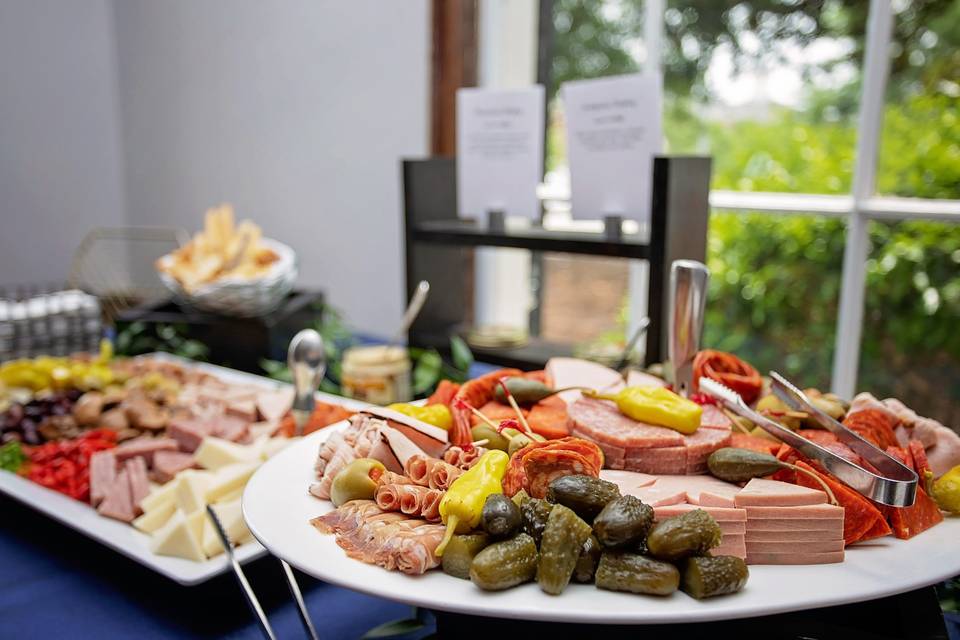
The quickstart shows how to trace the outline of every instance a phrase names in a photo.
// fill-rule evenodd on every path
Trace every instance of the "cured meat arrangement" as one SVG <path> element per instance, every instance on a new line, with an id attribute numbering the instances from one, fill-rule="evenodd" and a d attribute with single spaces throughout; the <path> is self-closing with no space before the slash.
<path id="1" fill-rule="evenodd" d="M 556 358 L 542 371 L 497 370 L 461 385 L 443 382 L 421 411 L 413 407 L 362 410 L 319 447 L 311 495 L 332 502 L 335 509 L 310 521 L 320 532 L 333 535 L 350 558 L 416 576 L 434 568 L 493 592 L 534 580 L 546 594 L 561 594 L 570 582 L 593 583 L 597 588 L 663 596 L 680 590 L 697 599 L 737 593 L 749 582 L 748 565 L 812 565 L 841 563 L 858 543 L 887 536 L 914 537 L 941 521 L 954 503 L 952 474 L 960 474 L 960 436 L 944 426 L 916 415 L 900 402 L 860 394 L 849 404 L 810 389 L 827 414 L 920 477 L 913 506 L 891 507 L 872 502 L 789 445 L 747 423 L 701 392 L 682 398 L 663 380 L 646 372 L 631 372 L 626 378 L 603 366 L 571 358 Z M 755 369 L 731 354 L 705 350 L 695 358 L 694 385 L 705 378 L 733 386 L 762 414 L 827 451 L 859 465 L 869 464 L 833 433 L 817 426 L 809 415 L 784 409 Z"/>

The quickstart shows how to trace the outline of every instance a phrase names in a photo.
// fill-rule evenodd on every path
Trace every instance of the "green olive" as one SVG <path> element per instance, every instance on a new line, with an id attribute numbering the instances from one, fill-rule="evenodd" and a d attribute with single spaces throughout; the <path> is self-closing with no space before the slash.
<path id="1" fill-rule="evenodd" d="M 510 456 L 513 456 L 516 452 L 530 444 L 532 444 L 533 440 L 525 434 L 520 433 L 510 439 L 508 452 Z"/>
<path id="2" fill-rule="evenodd" d="M 487 444 L 483 445 L 486 449 L 496 449 L 507 452 L 509 447 L 509 440 L 487 424 L 482 423 L 472 427 L 471 434 L 474 442 L 482 440 L 488 440 Z"/>
<path id="3" fill-rule="evenodd" d="M 334 477 L 330 493 L 333 504 L 338 507 L 343 504 L 352 500 L 373 499 L 377 484 L 377 480 L 386 470 L 383 464 L 376 460 L 368 458 L 361 458 L 351 462 Z"/>

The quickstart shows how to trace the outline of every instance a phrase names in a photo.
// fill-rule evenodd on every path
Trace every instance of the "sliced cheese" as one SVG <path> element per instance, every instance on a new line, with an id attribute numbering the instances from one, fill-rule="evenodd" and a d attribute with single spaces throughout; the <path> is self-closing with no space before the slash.
<path id="1" fill-rule="evenodd" d="M 221 503 L 213 507 L 229 539 L 238 545 L 246 541 L 251 535 L 242 516 L 240 500 L 234 500 L 229 502 Z M 202 550 L 208 557 L 212 557 L 224 551 L 223 547 L 212 521 L 207 517 L 204 527 L 202 546 Z"/>
<path id="2" fill-rule="evenodd" d="M 152 490 L 140 503 L 141 507 L 144 512 L 149 512 L 167 503 L 175 504 L 175 499 L 176 481 L 174 480 Z"/>
<path id="3" fill-rule="evenodd" d="M 242 489 L 258 467 L 260 463 L 239 463 L 220 469 L 207 488 L 205 497 L 207 503 L 215 503 L 238 488 Z"/>
<path id="4" fill-rule="evenodd" d="M 176 481 L 176 498 L 177 506 L 187 515 L 203 509 L 207 503 L 205 496 L 211 481 L 212 473 L 194 470 L 188 470 L 178 474 Z"/>
<path id="5" fill-rule="evenodd" d="M 162 503 L 147 511 L 139 517 L 132 521 L 132 525 L 139 530 L 148 533 L 153 533 L 166 523 L 177 509 L 177 505 L 175 500 L 171 499 Z"/>
<path id="6" fill-rule="evenodd" d="M 249 462 L 259 458 L 262 450 L 263 444 L 242 445 L 223 439 L 210 436 L 204 438 L 194 455 L 197 462 L 200 466 L 210 470 L 218 470 L 230 465 L 243 462 Z"/>
<path id="7" fill-rule="evenodd" d="M 151 543 L 151 549 L 154 554 L 178 557 L 196 561 L 204 561 L 206 557 L 203 552 L 196 530 L 197 517 L 189 518 L 178 509 L 169 520 L 153 536 Z M 204 512 L 196 512 L 200 517 L 205 516 Z M 198 522 L 202 525 L 202 520 Z"/>

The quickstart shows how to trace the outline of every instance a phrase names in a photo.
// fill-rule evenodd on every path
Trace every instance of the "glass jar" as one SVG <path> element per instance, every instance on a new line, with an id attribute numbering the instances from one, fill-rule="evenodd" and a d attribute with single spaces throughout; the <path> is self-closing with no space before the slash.
<path id="1" fill-rule="evenodd" d="M 341 389 L 345 396 L 379 405 L 385 405 L 396 402 L 405 402 L 411 400 L 411 363 L 406 349 L 401 347 L 377 345 L 352 347 L 344 352 L 341 374 Z"/>

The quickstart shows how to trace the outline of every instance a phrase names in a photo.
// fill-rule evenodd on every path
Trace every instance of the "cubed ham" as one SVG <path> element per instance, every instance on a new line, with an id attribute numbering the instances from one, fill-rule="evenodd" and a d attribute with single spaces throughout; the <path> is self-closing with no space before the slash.
<path id="1" fill-rule="evenodd" d="M 95 453 L 91 456 L 89 466 L 91 503 L 95 506 L 99 505 L 106 495 L 117 476 L 117 461 L 113 450 L 103 450 Z"/>
<path id="2" fill-rule="evenodd" d="M 114 451 L 118 462 L 123 462 L 131 458 L 140 456 L 144 458 L 148 466 L 152 466 L 154 455 L 160 451 L 175 451 L 179 448 L 177 441 L 171 438 L 154 438 L 147 436 L 143 436 L 126 442 L 116 447 Z"/>
<path id="3" fill-rule="evenodd" d="M 759 478 L 753 478 L 746 485 L 734 498 L 737 507 L 756 506 L 767 506 L 790 507 L 822 504 L 827 502 L 827 496 L 825 492 L 793 484 Z"/>
<path id="4" fill-rule="evenodd" d="M 147 466 L 144 457 L 140 456 L 136 456 L 127 460 L 124 464 L 124 470 L 127 472 L 130 486 L 131 498 L 135 513 L 141 513 L 140 503 L 144 497 L 150 493 L 150 485 L 147 473 Z"/>
<path id="5" fill-rule="evenodd" d="M 185 418 L 178 418 L 171 421 L 167 429 L 167 434 L 178 442 L 180 451 L 191 452 L 196 450 L 207 435 L 213 435 L 213 424 L 207 421 Z"/>
<path id="6" fill-rule="evenodd" d="M 244 439 L 249 433 L 249 429 L 250 421 L 231 415 L 225 415 L 212 421 L 212 435 L 227 440 L 234 442 L 238 442 Z"/>
<path id="7" fill-rule="evenodd" d="M 155 454 L 153 471 L 154 475 L 158 482 L 164 483 L 170 481 L 181 471 L 192 468 L 196 466 L 194 455 L 191 453 L 176 451 L 160 451 Z"/>
<path id="8" fill-rule="evenodd" d="M 135 518 L 135 514 L 128 471 L 124 468 L 117 475 L 112 484 L 108 487 L 106 495 L 96 510 L 102 515 L 126 522 L 130 522 Z"/>
<path id="9" fill-rule="evenodd" d="M 839 563 L 844 561 L 844 551 L 821 553 L 799 550 L 788 553 L 747 553 L 747 564 L 754 565 L 805 565 Z"/>
<path id="10" fill-rule="evenodd" d="M 258 412 L 254 399 L 250 398 L 251 399 L 236 400 L 229 402 L 226 407 L 226 414 L 240 419 L 249 423 L 257 421 L 258 417 Z"/>

